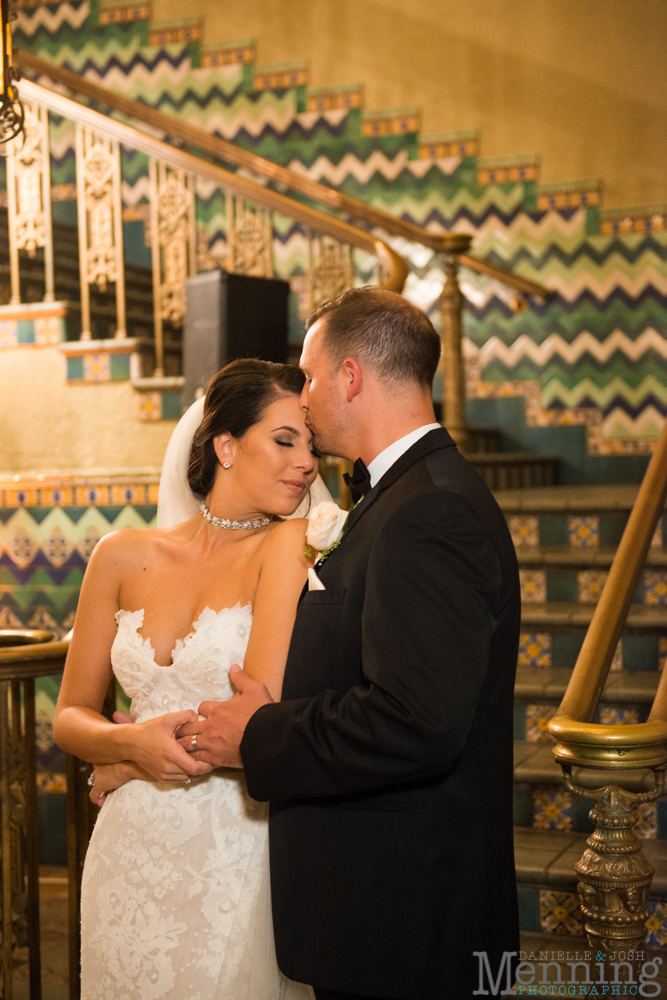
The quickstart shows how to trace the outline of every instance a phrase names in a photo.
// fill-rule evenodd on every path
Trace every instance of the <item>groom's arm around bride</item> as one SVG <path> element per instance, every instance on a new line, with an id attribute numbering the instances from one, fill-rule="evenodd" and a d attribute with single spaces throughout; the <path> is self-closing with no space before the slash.
<path id="1" fill-rule="evenodd" d="M 251 796 L 271 802 L 270 843 L 275 939 L 280 968 L 293 979 L 314 984 L 321 997 L 342 995 L 414 1000 L 469 998 L 478 987 L 478 962 L 472 952 L 486 952 L 491 970 L 501 967 L 504 952 L 519 951 L 512 839 L 512 708 L 520 609 L 516 559 L 504 518 L 482 481 L 457 450 L 446 430 L 435 427 L 430 392 L 440 342 L 427 317 L 400 297 L 377 289 L 357 289 L 326 305 L 310 322 L 301 363 L 308 377 L 303 399 L 318 449 L 368 463 L 371 489 L 350 515 L 345 537 L 319 569 L 323 589 L 304 592 L 295 622 L 280 703 L 270 703 L 261 686 L 238 674 L 239 697 L 209 709 L 208 721 L 186 727 L 185 734 L 199 730 L 198 743 L 211 763 L 239 764 L 237 742 Z"/>

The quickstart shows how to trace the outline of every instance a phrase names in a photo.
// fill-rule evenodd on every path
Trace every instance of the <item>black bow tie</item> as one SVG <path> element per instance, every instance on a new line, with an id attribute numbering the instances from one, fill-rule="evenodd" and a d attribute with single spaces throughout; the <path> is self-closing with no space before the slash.
<path id="1" fill-rule="evenodd" d="M 352 475 L 345 473 L 343 478 L 347 486 L 350 491 L 353 503 L 356 503 L 371 490 L 371 485 L 370 474 L 367 467 L 360 457 L 354 463 Z"/>

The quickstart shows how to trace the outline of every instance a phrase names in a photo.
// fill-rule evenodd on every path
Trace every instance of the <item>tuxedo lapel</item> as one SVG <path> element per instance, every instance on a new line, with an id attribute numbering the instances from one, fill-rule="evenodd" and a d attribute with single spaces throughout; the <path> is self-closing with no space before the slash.
<path id="1" fill-rule="evenodd" d="M 345 534 L 349 533 L 382 493 L 401 477 L 411 466 L 431 452 L 444 448 L 455 447 L 455 443 L 445 428 L 431 430 L 421 438 L 404 453 L 388 470 L 369 492 L 349 514 Z"/>

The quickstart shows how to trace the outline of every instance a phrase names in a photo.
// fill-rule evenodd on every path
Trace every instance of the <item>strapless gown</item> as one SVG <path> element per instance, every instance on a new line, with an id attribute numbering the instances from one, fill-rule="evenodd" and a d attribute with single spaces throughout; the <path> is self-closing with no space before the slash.
<path id="1" fill-rule="evenodd" d="M 271 914 L 268 856 L 268 806 L 249 797 L 242 772 L 228 769 L 197 779 L 189 786 L 130 781 L 108 797 L 99 814 L 86 857 L 82 889 L 82 1000 L 312 1000 L 312 989 L 284 978 L 276 965 Z M 111 658 L 115 675 L 132 702 L 131 712 L 135 723 L 187 708 L 195 710 L 203 700 L 223 701 L 233 696 L 227 672 L 232 663 L 242 664 L 252 623 L 250 605 L 215 612 L 206 608 L 189 636 L 175 645 L 170 666 L 157 666 L 150 640 L 139 637 L 144 611 L 119 611 Z"/>

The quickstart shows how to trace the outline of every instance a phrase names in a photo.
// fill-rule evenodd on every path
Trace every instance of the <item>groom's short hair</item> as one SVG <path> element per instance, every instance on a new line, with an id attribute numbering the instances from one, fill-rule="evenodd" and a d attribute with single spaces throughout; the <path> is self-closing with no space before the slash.
<path id="1" fill-rule="evenodd" d="M 395 382 L 415 382 L 430 389 L 439 362 L 441 346 L 440 339 L 431 322 L 425 313 L 398 293 L 372 286 L 352 289 L 325 303 L 310 315 L 306 323 L 306 331 L 318 320 L 323 320 L 323 344 L 337 370 L 348 356 L 368 364 L 377 377 Z"/>

